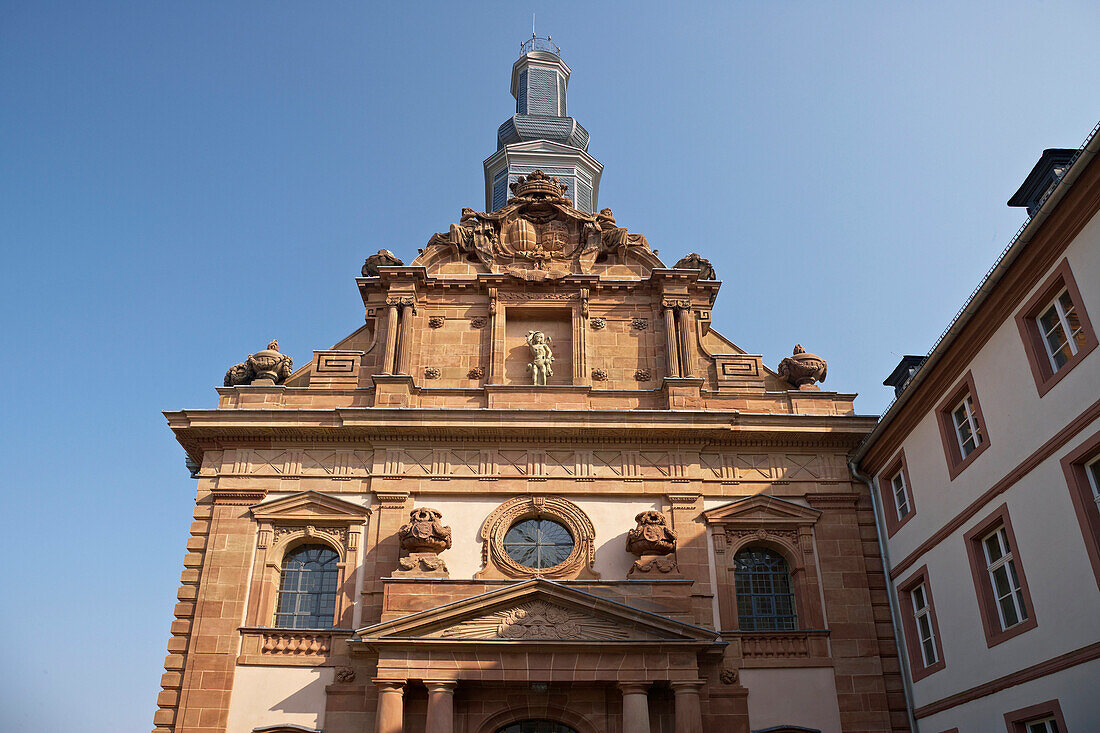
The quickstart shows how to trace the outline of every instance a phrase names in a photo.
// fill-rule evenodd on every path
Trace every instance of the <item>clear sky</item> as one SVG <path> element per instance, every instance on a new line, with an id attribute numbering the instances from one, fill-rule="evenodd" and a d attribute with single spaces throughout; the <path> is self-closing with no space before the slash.
<path id="1" fill-rule="evenodd" d="M 1100 4 L 1094 2 L 840 2 L 600 3 L 132 2 L 9 2 L 0 2 L 0 225 L 3 331 L 3 494 L 6 510 L 0 567 L 0 730 L 112 732 L 150 729 L 195 488 L 160 409 L 213 407 L 224 370 L 277 337 L 298 366 L 363 323 L 354 279 L 365 257 L 384 246 L 408 261 L 465 206 L 484 207 L 481 161 L 495 149 L 495 128 L 515 110 L 508 90 L 511 65 L 536 13 L 537 31 L 552 34 L 573 70 L 568 108 L 591 132 L 590 152 L 605 165 L 600 200 L 623 226 L 645 234 L 669 265 L 691 250 L 711 259 L 725 284 L 714 312 L 714 327 L 773 367 L 798 342 L 829 360 L 828 388 L 859 392 L 858 410 L 877 415 L 891 394 L 880 383 L 904 353 L 925 353 L 1025 217 L 1005 204 L 1045 147 L 1077 147 L 1099 118 Z"/>

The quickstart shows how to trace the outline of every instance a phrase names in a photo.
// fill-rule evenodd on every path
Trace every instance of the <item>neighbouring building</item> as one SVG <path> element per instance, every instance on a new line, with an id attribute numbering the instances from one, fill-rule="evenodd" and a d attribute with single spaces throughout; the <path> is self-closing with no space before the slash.
<path id="1" fill-rule="evenodd" d="M 887 380 L 898 397 L 855 456 L 859 472 L 872 478 L 886 542 L 891 589 L 904 638 L 906 668 L 918 730 L 925 732 L 1083 733 L 1100 730 L 1100 356 L 1091 317 L 1100 315 L 1100 167 L 1095 157 L 1100 142 L 1095 129 L 1080 150 L 1047 149 L 1009 205 L 1026 207 L 1030 218 L 927 357 L 906 356 Z"/>
<path id="2" fill-rule="evenodd" d="M 849 473 L 848 458 L 877 422 L 853 412 L 854 395 L 821 390 L 827 363 L 799 346 L 773 370 L 714 329 L 710 314 L 721 284 L 707 259 L 692 253 L 668 267 L 643 236 L 618 225 L 609 209 L 595 210 L 601 165 L 585 152 L 588 135 L 565 111 L 567 68 L 553 44 L 535 39 L 512 68 L 518 113 L 498 131 L 499 149 L 485 162 L 486 212 L 467 210 L 407 265 L 388 250 L 369 257 L 357 282 L 364 306 L 362 326 L 296 371 L 275 342 L 228 370 L 216 407 L 165 413 L 197 480 L 196 502 L 155 723 L 157 733 L 269 732 L 380 733 L 531 733 L 874 732 L 910 730 L 870 490 Z M 790 338 L 812 340 L 809 319 Z"/>

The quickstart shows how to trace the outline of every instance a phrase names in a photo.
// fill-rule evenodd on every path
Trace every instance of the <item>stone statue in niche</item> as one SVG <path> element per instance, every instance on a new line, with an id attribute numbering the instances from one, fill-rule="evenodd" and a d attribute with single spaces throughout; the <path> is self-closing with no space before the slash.
<path id="1" fill-rule="evenodd" d="M 827 362 L 819 356 L 806 352 L 802 345 L 798 344 L 794 347 L 793 356 L 784 358 L 780 363 L 777 370 L 779 377 L 798 390 L 811 391 L 819 390 L 815 383 L 824 382 L 827 374 Z"/>
<path id="2" fill-rule="evenodd" d="M 550 344 L 551 338 L 541 331 L 528 331 L 526 341 L 531 351 L 532 360 L 527 366 L 527 370 L 532 373 L 532 384 L 538 386 L 547 385 L 549 377 L 553 377 L 552 363 L 554 359 Z"/>
<path id="3" fill-rule="evenodd" d="M 639 557 L 627 575 L 656 573 L 668 576 L 679 575 L 675 557 L 676 541 L 676 534 L 668 524 L 666 517 L 660 512 L 649 510 L 636 515 L 637 528 L 628 531 L 626 547 L 627 551 Z"/>
<path id="4" fill-rule="evenodd" d="M 686 269 L 699 270 L 699 280 L 717 280 L 716 272 L 710 261 L 695 253 L 690 253 L 675 264 L 673 269 Z"/>
<path id="5" fill-rule="evenodd" d="M 366 259 L 362 269 L 362 275 L 365 277 L 376 277 L 380 275 L 379 266 L 401 266 L 405 264 L 388 249 L 381 249 L 378 253 L 372 255 Z"/>
<path id="6" fill-rule="evenodd" d="M 398 536 L 402 549 L 407 555 L 399 559 L 399 569 L 393 574 L 439 577 L 447 577 L 448 573 L 446 566 L 439 553 L 452 547 L 452 530 L 441 522 L 442 514 L 436 509 L 421 507 L 410 511 L 410 521 L 398 529 Z"/>
<path id="7" fill-rule="evenodd" d="M 282 384 L 292 373 L 292 360 L 290 356 L 279 353 L 277 340 L 272 340 L 268 345 L 267 349 L 248 355 L 245 361 L 230 367 L 224 378 L 224 386 L 228 387 L 258 383 L 273 384 Z"/>

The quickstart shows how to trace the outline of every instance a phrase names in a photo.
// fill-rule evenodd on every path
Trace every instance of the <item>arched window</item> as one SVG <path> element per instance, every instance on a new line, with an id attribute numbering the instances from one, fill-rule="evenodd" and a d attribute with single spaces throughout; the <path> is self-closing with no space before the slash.
<path id="1" fill-rule="evenodd" d="M 555 721 L 542 719 L 531 719 L 513 723 L 498 730 L 497 733 L 577 733 L 574 729 L 564 724 Z"/>
<path id="2" fill-rule="evenodd" d="M 798 628 L 792 582 L 788 563 L 781 555 L 769 549 L 761 547 L 748 547 L 738 552 L 735 557 L 735 580 L 739 626 L 742 631 L 760 631 L 793 630 Z"/>
<path id="3" fill-rule="evenodd" d="M 334 626 L 335 607 L 338 579 L 338 555 L 334 550 L 324 545 L 302 545 L 288 552 L 283 561 L 275 624 L 278 628 L 309 629 L 330 628 Z"/>

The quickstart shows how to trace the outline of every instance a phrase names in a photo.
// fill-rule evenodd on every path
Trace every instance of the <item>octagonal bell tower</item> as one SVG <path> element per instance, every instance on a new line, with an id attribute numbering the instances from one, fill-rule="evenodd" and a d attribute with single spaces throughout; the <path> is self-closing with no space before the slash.
<path id="1" fill-rule="evenodd" d="M 589 137 L 587 130 L 567 114 L 567 88 L 571 70 L 561 57 L 559 47 L 548 38 L 533 36 L 521 45 L 521 54 L 512 67 L 511 92 L 516 100 L 516 113 L 498 127 L 496 151 L 484 161 L 486 209 L 493 212 L 504 206 L 509 197 L 509 185 L 520 177 L 539 169 L 567 184 L 567 194 L 576 209 L 588 212 L 596 211 L 602 164 L 587 153 Z"/>

